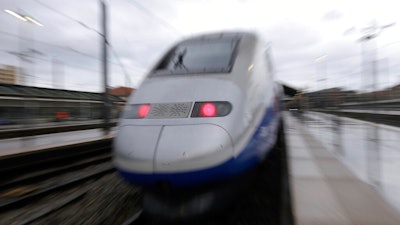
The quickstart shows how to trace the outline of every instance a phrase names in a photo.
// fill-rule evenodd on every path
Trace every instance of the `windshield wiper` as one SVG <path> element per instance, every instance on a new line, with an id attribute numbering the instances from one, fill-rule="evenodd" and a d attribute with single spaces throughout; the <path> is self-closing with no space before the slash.
<path id="1" fill-rule="evenodd" d="M 188 71 L 187 67 L 184 65 L 183 60 L 184 57 L 187 51 L 186 47 L 183 51 L 178 54 L 177 60 L 174 64 L 174 69 L 180 68 L 184 68 L 187 72 Z"/>

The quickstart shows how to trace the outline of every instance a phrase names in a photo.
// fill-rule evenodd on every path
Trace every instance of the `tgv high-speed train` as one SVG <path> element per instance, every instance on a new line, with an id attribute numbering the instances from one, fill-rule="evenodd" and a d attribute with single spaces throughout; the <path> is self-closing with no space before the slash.
<path id="1" fill-rule="evenodd" d="M 118 126 L 118 131 L 114 144 L 114 155 L 113 162 L 120 175 L 130 182 L 146 189 L 153 189 L 159 186 L 167 186 L 174 189 L 197 187 L 229 179 L 240 175 L 253 168 L 265 158 L 276 142 L 281 118 L 279 106 L 281 89 L 273 81 L 273 69 L 270 61 L 269 52 L 261 38 L 253 32 L 226 32 L 196 36 L 179 42 L 165 54 L 150 72 L 145 80 L 130 98 Z"/>

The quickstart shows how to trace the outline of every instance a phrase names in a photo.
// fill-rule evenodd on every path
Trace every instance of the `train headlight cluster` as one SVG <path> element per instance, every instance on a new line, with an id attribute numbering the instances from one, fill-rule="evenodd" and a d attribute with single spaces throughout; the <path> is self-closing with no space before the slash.
<path id="1" fill-rule="evenodd" d="M 194 117 L 222 117 L 227 115 L 231 112 L 232 108 L 231 103 L 224 101 L 216 101 L 214 102 L 195 102 L 192 110 L 190 114 L 190 112 L 192 103 L 172 103 L 138 104 L 128 105 L 125 110 L 123 118 L 130 119 L 144 119 L 142 118 L 150 119 L 173 118 L 181 118 Z"/>

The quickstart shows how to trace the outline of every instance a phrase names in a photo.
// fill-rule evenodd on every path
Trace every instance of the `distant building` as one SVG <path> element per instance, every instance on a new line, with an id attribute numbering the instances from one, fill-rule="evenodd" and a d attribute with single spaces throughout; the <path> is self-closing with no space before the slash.
<path id="1" fill-rule="evenodd" d="M 12 84 L 16 84 L 17 80 L 17 73 L 16 75 L 17 70 L 16 67 L 8 65 L 7 65 L 0 68 L 0 83 Z"/>
<path id="2" fill-rule="evenodd" d="M 125 100 L 129 97 L 134 90 L 133 88 L 127 87 L 118 87 L 114 88 L 110 88 L 109 90 L 109 94 L 114 95 L 112 96 L 117 96 Z"/>

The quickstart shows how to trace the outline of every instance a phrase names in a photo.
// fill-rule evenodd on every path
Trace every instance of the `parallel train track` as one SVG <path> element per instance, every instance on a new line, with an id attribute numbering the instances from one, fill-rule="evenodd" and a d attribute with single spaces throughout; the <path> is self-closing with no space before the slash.
<path id="1" fill-rule="evenodd" d="M 232 205 L 222 212 L 211 216 L 174 221 L 167 221 L 147 215 L 142 209 L 141 204 L 143 196 L 142 191 L 125 183 L 114 171 L 110 162 L 111 139 L 39 152 L 27 155 L 7 158 L 0 162 L 0 175 L 5 178 L 0 181 L 0 224 L 78 224 L 119 224 L 128 225 L 173 224 L 265 224 L 293 224 L 286 218 L 291 218 L 288 202 L 281 196 L 288 196 L 287 180 L 284 180 L 286 171 L 285 149 L 277 149 L 259 170 L 255 182 L 249 185 L 247 191 L 236 197 Z"/>
<path id="2" fill-rule="evenodd" d="M 112 138 L 101 140 L 44 150 L 5 157 L 0 159 L 0 175 L 2 178 L 0 181 L 0 215 L 5 220 L 0 219 L 0 223 L 23 224 L 29 224 L 42 218 L 58 210 L 83 198 L 90 189 L 88 189 L 88 184 L 93 183 L 105 176 L 111 174 L 115 171 L 111 164 L 111 146 Z M 58 195 L 62 196 L 55 202 L 47 200 L 44 208 L 38 210 L 36 204 L 44 199 Z M 24 216 L 12 219 L 15 212 L 20 211 L 21 208 L 28 208 L 21 214 L 31 214 L 28 216 Z"/>

